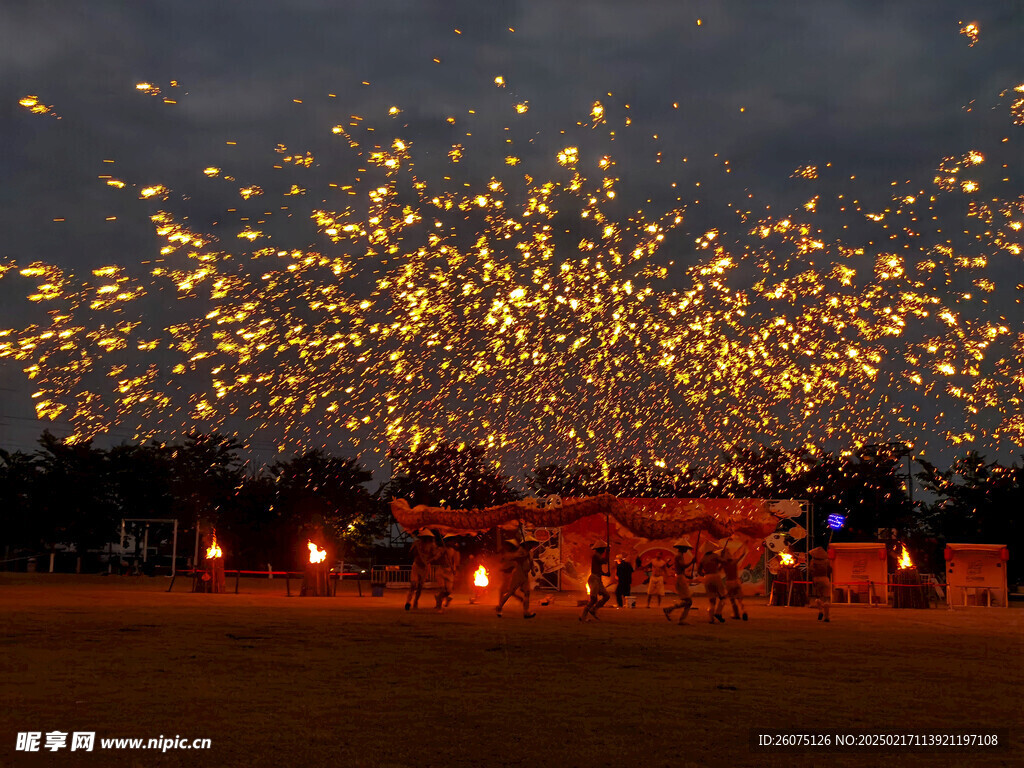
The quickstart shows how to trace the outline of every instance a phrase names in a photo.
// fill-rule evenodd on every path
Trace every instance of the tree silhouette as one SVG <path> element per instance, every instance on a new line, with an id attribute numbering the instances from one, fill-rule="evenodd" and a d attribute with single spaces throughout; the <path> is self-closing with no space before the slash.
<path id="1" fill-rule="evenodd" d="M 662 468 L 636 462 L 623 462 L 607 465 L 591 463 L 576 463 L 565 466 L 557 464 L 546 464 L 531 471 L 526 478 L 527 485 L 535 493 L 545 495 L 557 494 L 562 497 L 590 496 L 606 493 L 625 498 L 669 498 L 678 496 L 684 483 Z"/>
<path id="2" fill-rule="evenodd" d="M 242 444 L 237 438 L 215 434 L 191 433 L 182 445 L 169 447 L 172 492 L 178 503 L 171 516 L 188 521 L 199 521 L 215 527 L 220 511 L 230 504 L 243 485 L 245 478 L 245 461 L 241 454 Z"/>
<path id="3" fill-rule="evenodd" d="M 508 478 L 502 475 L 497 466 L 487 459 L 485 449 L 479 446 L 461 447 L 442 442 L 433 446 L 414 450 L 394 449 L 389 453 L 392 469 L 392 478 L 383 491 L 387 499 L 403 498 L 411 505 L 423 504 L 465 509 L 479 509 L 519 499 L 520 495 L 511 486 Z"/>
<path id="4" fill-rule="evenodd" d="M 931 530 L 948 542 L 1007 544 L 1013 552 L 1020 552 L 1024 542 L 1024 467 L 1015 463 L 1006 467 L 996 462 L 988 463 L 978 452 L 969 452 L 966 456 L 955 461 L 948 470 L 940 470 L 929 462 L 921 461 L 922 469 L 918 476 L 925 491 L 935 495 L 935 500 L 928 508 L 926 520 Z M 1021 572 L 1020 566 L 1012 558 L 1008 565 L 1008 573 L 1016 579 Z"/>
<path id="5" fill-rule="evenodd" d="M 89 548 L 98 548 L 114 539 L 120 513 L 110 479 L 107 452 L 93 447 L 91 442 L 64 442 L 47 431 L 40 439 L 41 449 L 38 453 L 40 474 L 35 501 L 39 510 L 50 522 L 50 545 L 63 544 L 74 546 L 80 555 Z"/>
<path id="6" fill-rule="evenodd" d="M 351 546 L 367 546 L 384 531 L 387 514 L 381 502 L 366 489 L 373 475 L 355 459 L 332 456 L 319 448 L 270 465 L 268 471 L 274 479 L 276 504 L 285 527 L 292 532 L 292 537 L 326 535 L 336 544 L 344 543 Z"/>
<path id="7" fill-rule="evenodd" d="M 39 490 L 41 468 L 38 455 L 19 451 L 11 452 L 0 450 L 0 509 L 4 510 L 0 526 L 6 548 L 23 549 L 35 553 L 50 546 L 53 540 L 52 523 L 44 511 L 39 509 L 36 501 Z"/>

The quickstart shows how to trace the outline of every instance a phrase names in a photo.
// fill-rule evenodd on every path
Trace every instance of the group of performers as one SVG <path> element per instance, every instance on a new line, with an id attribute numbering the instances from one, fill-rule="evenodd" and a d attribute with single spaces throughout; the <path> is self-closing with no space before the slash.
<path id="1" fill-rule="evenodd" d="M 678 602 L 662 609 L 667 619 L 671 622 L 673 612 L 678 609 L 682 611 L 678 623 L 684 626 L 693 604 L 690 584 L 696 568 L 710 602 L 708 609 L 708 623 L 725 622 L 722 612 L 726 599 L 730 601 L 734 619 L 749 620 L 744 606 L 739 571 L 740 564 L 747 553 L 745 545 L 730 553 L 727 545 L 716 549 L 709 549 L 699 560 L 688 541 L 681 539 L 674 542 L 675 555 L 671 566 L 675 576 L 675 586 Z M 597 612 L 610 598 L 602 579 L 611 574 L 605 569 L 608 562 L 608 545 L 602 541 L 592 546 L 594 552 L 588 584 L 590 596 L 579 621 L 597 620 Z M 669 574 L 669 563 L 657 555 L 650 563 L 647 597 L 647 608 L 651 606 L 652 599 L 656 598 L 657 606 L 661 608 L 661 599 L 665 594 L 665 581 Z M 629 595 L 633 567 L 620 555 L 616 569 L 618 606 L 622 606 L 622 598 Z"/>
<path id="2" fill-rule="evenodd" d="M 730 551 L 729 545 L 708 549 L 700 558 L 686 539 L 678 539 L 673 546 L 675 554 L 671 564 L 678 601 L 661 609 L 670 622 L 676 609 L 682 611 L 677 623 L 684 626 L 693 604 L 690 582 L 696 577 L 701 580 L 709 601 L 707 613 L 709 623 L 726 623 L 722 614 L 727 599 L 732 607 L 732 619 L 748 621 L 739 574 L 740 564 L 749 552 L 745 544 Z M 462 557 L 451 537 L 438 537 L 430 530 L 422 529 L 412 547 L 413 562 L 405 610 L 416 609 L 431 566 L 436 566 L 436 578 L 441 584 L 435 598 L 435 609 L 441 613 L 452 603 L 455 578 Z M 506 539 L 503 544 L 499 567 L 502 576 L 496 613 L 499 618 L 507 602 L 513 598 L 521 602 L 525 619 L 536 617 L 530 606 L 533 578 L 541 571 L 534 554 L 540 542 L 526 533 L 519 539 Z M 605 541 L 593 544 L 590 571 L 587 584 L 589 597 L 578 620 L 585 622 L 598 619 L 598 611 L 611 599 L 603 579 L 609 576 L 609 547 Z M 828 622 L 831 597 L 830 565 L 826 551 L 819 547 L 808 553 L 808 574 L 811 578 L 819 619 Z M 650 563 L 647 597 L 647 608 L 655 597 L 659 608 L 670 569 L 668 562 L 657 555 Z M 616 570 L 618 607 L 622 606 L 624 596 L 630 595 L 633 565 L 618 555 Z"/>
<path id="3" fill-rule="evenodd" d="M 435 577 L 441 585 L 435 597 L 435 611 L 442 612 L 451 604 L 456 575 L 461 561 L 461 554 L 454 544 L 453 537 L 443 537 L 439 546 L 437 536 L 428 529 L 422 529 L 411 547 L 413 562 L 410 575 L 410 584 L 405 603 L 405 611 L 418 608 L 419 600 L 428 578 L 430 566 L 435 566 L 436 572 Z M 500 568 L 502 579 L 496 611 L 498 617 L 502 617 L 502 610 L 509 599 L 515 598 L 522 603 L 524 618 L 533 618 L 537 615 L 529 609 L 533 577 L 539 573 L 539 566 L 534 557 L 534 551 L 539 544 L 537 539 L 529 535 L 524 535 L 521 540 L 505 540 L 501 555 Z"/>
<path id="4" fill-rule="evenodd" d="M 407 594 L 405 606 L 406 611 L 417 608 L 423 588 L 428 579 L 430 565 L 436 566 L 437 579 L 442 583 L 435 597 L 437 611 L 442 612 L 452 601 L 456 574 L 461 560 L 461 553 L 454 547 L 450 537 L 444 537 L 440 546 L 436 542 L 435 536 L 431 531 L 424 529 L 418 535 L 411 548 L 413 559 L 410 580 L 410 586 Z"/>

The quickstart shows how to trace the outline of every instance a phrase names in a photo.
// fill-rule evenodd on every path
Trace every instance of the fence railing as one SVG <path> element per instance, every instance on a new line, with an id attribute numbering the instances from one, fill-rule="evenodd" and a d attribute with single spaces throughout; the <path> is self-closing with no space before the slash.
<path id="1" fill-rule="evenodd" d="M 405 565 L 374 565 L 371 571 L 371 584 L 382 584 L 387 588 L 408 588 L 411 578 L 411 566 Z M 436 566 L 431 565 L 428 569 L 427 582 L 435 582 L 437 570 Z"/>

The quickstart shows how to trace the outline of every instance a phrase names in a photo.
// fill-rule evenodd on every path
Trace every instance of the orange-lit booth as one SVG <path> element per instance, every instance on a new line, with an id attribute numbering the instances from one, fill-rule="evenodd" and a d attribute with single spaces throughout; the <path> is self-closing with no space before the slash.
<path id="1" fill-rule="evenodd" d="M 1008 585 L 1006 564 L 1009 558 L 1008 546 L 995 544 L 948 544 L 945 549 L 947 592 L 947 606 L 952 607 L 959 606 L 1008 607 Z"/>
<path id="2" fill-rule="evenodd" d="M 887 559 L 886 544 L 879 542 L 866 542 L 862 543 L 834 543 L 828 546 L 828 554 L 832 567 L 833 602 L 873 605 L 885 604 L 887 600 Z"/>

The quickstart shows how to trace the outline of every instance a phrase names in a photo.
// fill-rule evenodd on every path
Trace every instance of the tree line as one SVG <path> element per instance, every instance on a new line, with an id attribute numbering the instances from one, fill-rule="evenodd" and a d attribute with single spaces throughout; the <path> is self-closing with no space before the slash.
<path id="1" fill-rule="evenodd" d="M 839 541 L 875 540 L 878 529 L 893 529 L 910 544 L 933 552 L 945 541 L 1000 543 L 1011 547 L 1011 576 L 1018 572 L 1012 556 L 1021 551 L 1024 508 L 1024 465 L 990 462 L 972 451 L 943 469 L 919 458 L 914 461 L 902 444 L 875 445 L 838 453 L 790 451 L 760 446 L 724 449 L 715 461 L 671 470 L 639 462 L 602 462 L 548 463 L 515 478 L 506 476 L 481 447 L 443 443 L 389 451 L 390 478 L 379 483 L 357 457 L 337 456 L 318 448 L 256 468 L 246 460 L 243 444 L 231 436 L 193 433 L 179 443 L 156 442 L 100 448 L 89 442 L 67 443 L 45 432 L 35 452 L 0 451 L 0 541 L 6 560 L 72 546 L 79 552 L 101 549 L 118 536 L 121 518 L 177 519 L 183 530 L 216 530 L 218 541 L 231 555 L 233 567 L 264 568 L 267 562 L 294 565 L 308 536 L 315 536 L 346 556 L 364 553 L 387 534 L 390 523 L 387 501 L 404 497 L 408 502 L 474 510 L 531 495 L 581 496 L 608 493 L 622 497 L 803 499 L 811 503 L 815 531 Z M 838 531 L 826 527 L 831 515 L 845 518 Z"/>

